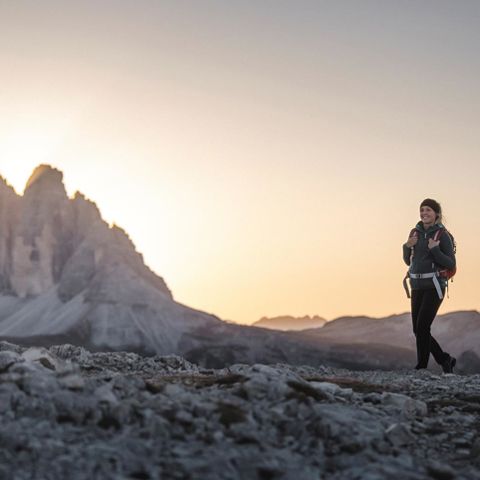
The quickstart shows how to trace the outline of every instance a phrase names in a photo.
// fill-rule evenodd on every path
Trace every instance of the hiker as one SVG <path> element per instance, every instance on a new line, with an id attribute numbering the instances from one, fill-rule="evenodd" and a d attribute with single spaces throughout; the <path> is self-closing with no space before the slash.
<path id="1" fill-rule="evenodd" d="M 453 373 L 453 369 L 456 363 L 456 359 L 443 351 L 438 343 L 431 335 L 430 328 L 444 297 L 449 277 L 455 273 L 456 266 L 454 240 L 442 223 L 442 212 L 440 204 L 435 200 L 427 198 L 420 204 L 420 220 L 411 232 L 407 241 L 403 246 L 403 259 L 409 267 L 408 273 L 411 289 L 411 308 L 413 331 L 416 337 L 417 359 L 416 370 L 427 368 L 430 354 L 431 353 L 436 361 L 442 368 L 444 373 Z M 405 281 L 407 295 L 409 294 Z"/>

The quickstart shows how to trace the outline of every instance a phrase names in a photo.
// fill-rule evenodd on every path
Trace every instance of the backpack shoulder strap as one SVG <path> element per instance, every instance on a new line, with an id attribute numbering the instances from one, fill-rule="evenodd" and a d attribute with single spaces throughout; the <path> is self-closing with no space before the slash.
<path id="1" fill-rule="evenodd" d="M 443 227 L 436 231 L 434 236 L 433 239 L 435 241 L 439 240 L 441 236 L 441 235 L 447 230 Z"/>
<path id="2" fill-rule="evenodd" d="M 446 232 L 448 235 L 452 244 L 454 255 L 456 252 L 456 243 L 454 238 L 452 234 L 444 227 L 441 227 L 435 234 L 434 239 L 435 241 L 440 240 L 440 237 Z"/>

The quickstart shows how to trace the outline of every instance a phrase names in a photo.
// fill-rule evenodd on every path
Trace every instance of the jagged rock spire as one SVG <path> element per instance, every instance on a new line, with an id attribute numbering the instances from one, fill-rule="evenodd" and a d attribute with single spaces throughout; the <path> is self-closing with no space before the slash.
<path id="1" fill-rule="evenodd" d="M 199 318 L 205 322 L 212 321 L 211 316 L 177 304 L 163 279 L 149 269 L 126 232 L 119 227 L 110 227 L 102 218 L 97 206 L 78 192 L 73 199 L 68 198 L 63 181 L 63 172 L 45 163 L 37 167 L 28 180 L 23 196 L 18 196 L 4 180 L 0 181 L 0 337 L 23 338 L 37 335 L 45 338 L 61 334 L 72 335 L 72 341 L 113 347 L 129 347 L 151 351 L 173 351 L 184 329 Z"/>
<path id="2" fill-rule="evenodd" d="M 35 169 L 29 178 L 26 184 L 25 191 L 31 188 L 35 183 L 39 184 L 40 183 L 44 185 L 47 184 L 51 187 L 53 185 L 63 185 L 63 173 L 59 170 L 50 165 L 46 164 L 42 164 L 35 168 Z"/>

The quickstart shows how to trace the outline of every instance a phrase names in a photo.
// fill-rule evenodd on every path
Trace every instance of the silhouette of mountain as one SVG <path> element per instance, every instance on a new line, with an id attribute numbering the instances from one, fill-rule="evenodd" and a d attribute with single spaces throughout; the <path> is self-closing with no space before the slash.
<path id="1" fill-rule="evenodd" d="M 35 169 L 28 182 L 23 196 L 17 195 L 3 178 L 0 182 L 0 339 L 27 345 L 47 346 L 60 343 L 69 343 L 86 347 L 92 350 L 126 350 L 149 354 L 180 354 L 208 365 L 223 365 L 238 362 L 253 363 L 258 362 L 319 363 L 318 349 L 279 333 L 257 328 L 229 324 L 214 316 L 177 303 L 163 279 L 148 268 L 125 231 L 117 226 L 110 227 L 102 218 L 96 205 L 79 193 L 68 199 L 63 182 L 63 173 L 48 165 L 41 165 Z"/>
<path id="2" fill-rule="evenodd" d="M 255 326 L 284 331 L 293 330 L 301 330 L 321 327 L 326 323 L 325 319 L 316 315 L 312 317 L 307 315 L 303 317 L 279 316 L 270 318 L 266 317 L 263 317 L 252 325 Z"/>
<path id="3" fill-rule="evenodd" d="M 2 178 L 0 186 L 0 335 L 5 338 L 48 344 L 60 339 L 94 348 L 118 349 L 123 348 L 165 353 L 176 351 L 183 333 L 199 326 L 216 325 L 220 319 L 175 302 L 164 280 L 149 269 L 124 230 L 117 226 L 110 227 L 102 218 L 96 205 L 77 192 L 72 200 L 67 197 L 61 172 L 47 165 L 41 165 L 35 169 L 28 182 L 23 196 L 19 196 Z"/>

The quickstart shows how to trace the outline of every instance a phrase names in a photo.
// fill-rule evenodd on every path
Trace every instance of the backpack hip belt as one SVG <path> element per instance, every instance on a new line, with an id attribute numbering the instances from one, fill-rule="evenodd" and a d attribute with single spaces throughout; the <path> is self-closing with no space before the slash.
<path id="1" fill-rule="evenodd" d="M 433 273 L 429 273 L 417 274 L 409 273 L 410 280 L 411 279 L 424 279 L 431 278 L 432 280 L 438 295 L 440 299 L 443 299 L 443 293 L 440 284 L 438 280 L 439 276 L 439 272 L 431 272 Z"/>

